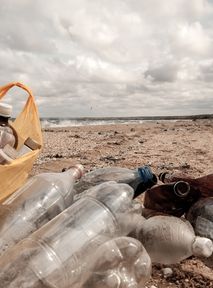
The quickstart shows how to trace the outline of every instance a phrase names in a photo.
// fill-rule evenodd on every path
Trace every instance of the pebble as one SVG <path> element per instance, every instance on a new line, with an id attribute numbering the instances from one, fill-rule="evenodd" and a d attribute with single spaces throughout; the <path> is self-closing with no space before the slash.
<path id="1" fill-rule="evenodd" d="M 173 270 L 171 268 L 167 267 L 168 268 L 163 268 L 162 270 L 164 277 L 168 277 L 172 275 L 173 274 Z"/>

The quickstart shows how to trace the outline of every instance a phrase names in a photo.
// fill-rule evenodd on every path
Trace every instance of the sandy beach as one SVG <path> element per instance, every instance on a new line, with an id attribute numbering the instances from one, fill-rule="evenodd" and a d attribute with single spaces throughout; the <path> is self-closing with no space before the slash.
<path id="1" fill-rule="evenodd" d="M 113 166 L 134 168 L 145 165 L 149 165 L 154 173 L 158 173 L 166 170 L 172 172 L 182 172 L 195 177 L 213 173 L 213 119 L 190 121 L 192 120 L 169 121 L 151 121 L 140 124 L 129 124 L 56 128 L 49 128 L 43 129 L 44 147 L 41 154 L 34 166 L 31 175 L 34 175 L 41 172 L 47 172 L 51 171 L 60 172 L 63 168 L 76 163 L 80 163 L 85 167 L 85 171 L 89 171 L 99 167 Z M 170 266 L 173 270 L 173 275 L 167 279 L 163 277 L 162 270 L 162 266 L 158 265 L 153 266 L 152 278 L 146 287 L 149 288 L 154 284 L 157 288 L 176 287 L 213 287 L 213 269 L 206 266 L 204 262 L 193 257 L 179 264 Z"/>

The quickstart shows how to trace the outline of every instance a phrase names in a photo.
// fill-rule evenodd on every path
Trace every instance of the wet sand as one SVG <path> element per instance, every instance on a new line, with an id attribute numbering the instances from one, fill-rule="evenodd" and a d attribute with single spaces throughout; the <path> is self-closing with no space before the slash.
<path id="1" fill-rule="evenodd" d="M 157 174 L 166 170 L 172 172 L 182 172 L 195 177 L 213 173 L 213 119 L 205 119 L 207 120 L 167 121 L 151 121 L 140 124 L 129 124 L 73 127 L 59 128 L 49 128 L 43 130 L 44 144 L 43 150 L 33 168 L 32 175 L 42 172 L 47 172 L 52 171 L 59 172 L 64 168 L 76 163 L 80 163 L 85 167 L 85 171 L 89 171 L 99 167 L 113 166 L 133 168 L 149 164 L 153 172 Z M 177 265 L 169 265 L 173 270 L 173 274 L 170 278 L 164 279 L 162 272 L 162 266 L 158 265 L 153 265 L 153 275 L 151 280 L 147 285 L 148 288 L 154 285 L 159 288 L 176 287 L 213 287 L 213 270 L 204 264 L 204 262 L 193 257 Z"/>

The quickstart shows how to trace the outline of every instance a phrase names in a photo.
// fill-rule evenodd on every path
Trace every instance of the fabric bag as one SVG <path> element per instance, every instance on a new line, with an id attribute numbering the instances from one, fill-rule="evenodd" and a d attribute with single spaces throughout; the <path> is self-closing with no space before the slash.
<path id="1" fill-rule="evenodd" d="M 5 95 L 12 87 L 16 86 L 25 90 L 28 94 L 28 98 L 24 107 L 21 113 L 17 117 L 14 122 L 10 121 L 10 125 L 14 128 L 17 134 L 18 138 L 18 145 L 17 149 L 19 149 L 27 138 L 30 137 L 35 140 L 41 145 L 43 144 L 41 126 L 37 107 L 35 102 L 34 97 L 30 89 L 24 85 L 18 82 L 13 82 L 1 87 L 0 88 L 0 101 Z M 16 159 L 10 164 L 0 165 L 0 201 L 7 197 L 24 184 L 33 166 L 33 164 L 37 157 L 41 149 L 39 149 L 28 153 Z"/>

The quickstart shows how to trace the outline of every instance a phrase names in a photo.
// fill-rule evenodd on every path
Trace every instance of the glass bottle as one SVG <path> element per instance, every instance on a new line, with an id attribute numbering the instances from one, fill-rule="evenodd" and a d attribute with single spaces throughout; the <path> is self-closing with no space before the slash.
<path id="1" fill-rule="evenodd" d="M 200 197 L 213 197 L 213 173 L 196 178 L 192 178 L 194 177 L 188 175 L 180 174 L 175 173 L 171 174 L 168 172 L 163 172 L 159 174 L 159 180 L 165 183 L 168 183 L 178 181 L 185 181 L 189 183 L 191 187 L 193 187 L 194 190 L 197 190 L 197 194 L 200 193 Z"/>
<path id="2" fill-rule="evenodd" d="M 144 203 L 144 207 L 148 209 L 153 210 L 157 212 L 168 214 L 180 217 L 190 208 L 193 203 L 199 199 L 200 194 L 190 186 L 187 182 L 183 181 L 177 181 L 179 182 L 170 183 L 156 186 L 149 189 L 145 192 Z"/>

